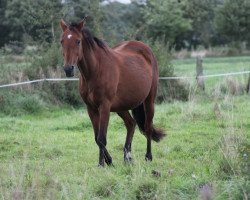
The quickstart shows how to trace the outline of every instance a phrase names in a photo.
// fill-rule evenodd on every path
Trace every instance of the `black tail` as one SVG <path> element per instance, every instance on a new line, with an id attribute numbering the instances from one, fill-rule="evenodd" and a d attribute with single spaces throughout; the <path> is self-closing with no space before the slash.
<path id="1" fill-rule="evenodd" d="M 135 120 L 139 128 L 143 135 L 147 136 L 145 132 L 145 113 L 143 104 L 140 104 L 140 105 L 132 110 L 132 113 Z M 158 142 L 165 136 L 167 135 L 161 130 L 153 128 L 152 137 L 153 140 L 157 142 Z"/>

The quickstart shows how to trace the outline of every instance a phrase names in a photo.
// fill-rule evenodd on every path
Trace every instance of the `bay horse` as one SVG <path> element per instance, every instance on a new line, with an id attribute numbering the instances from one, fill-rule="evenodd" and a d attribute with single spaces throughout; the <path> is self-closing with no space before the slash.
<path id="1" fill-rule="evenodd" d="M 80 95 L 86 105 L 89 116 L 94 130 L 95 140 L 99 148 L 99 166 L 104 166 L 105 161 L 107 165 L 112 165 L 112 158 L 106 148 L 107 140 L 107 129 L 109 121 L 110 112 L 116 112 L 123 120 L 127 130 L 126 140 L 124 147 L 124 161 L 129 163 L 132 159 L 131 154 L 131 145 L 136 124 L 138 125 L 141 132 L 146 136 L 147 142 L 147 148 L 145 158 L 148 162 L 152 160 L 151 145 L 151 140 L 158 142 L 165 136 L 164 132 L 153 127 L 154 107 L 154 102 L 156 97 L 158 81 L 158 68 L 156 59 L 149 47 L 143 43 L 138 41 L 125 41 L 111 48 L 101 40 L 93 36 L 85 26 L 85 19 L 78 23 L 67 25 L 62 18 L 60 25 L 63 32 L 61 38 L 61 42 L 64 60 L 64 70 L 68 78 L 74 76 L 74 69 L 77 65 L 80 71 L 79 86 Z M 129 111 L 132 110 L 132 117 Z"/>

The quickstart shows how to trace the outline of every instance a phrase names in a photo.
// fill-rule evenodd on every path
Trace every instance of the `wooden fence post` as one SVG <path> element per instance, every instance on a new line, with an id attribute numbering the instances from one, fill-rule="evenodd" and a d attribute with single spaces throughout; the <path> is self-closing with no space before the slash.
<path id="1" fill-rule="evenodd" d="M 204 78 L 202 77 L 203 75 L 203 70 L 202 61 L 203 61 L 201 57 L 199 56 L 197 56 L 196 63 L 196 78 L 199 89 L 200 88 L 203 90 L 205 90 Z"/>
<path id="2" fill-rule="evenodd" d="M 247 84 L 246 91 L 249 95 L 250 93 L 250 75 L 249 73 L 248 83 Z"/>

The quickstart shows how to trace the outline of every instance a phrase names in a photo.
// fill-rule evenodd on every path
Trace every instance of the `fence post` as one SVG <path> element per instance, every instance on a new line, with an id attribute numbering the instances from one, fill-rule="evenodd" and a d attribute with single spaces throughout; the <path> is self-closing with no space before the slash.
<path id="1" fill-rule="evenodd" d="M 196 63 L 196 78 L 199 89 L 200 88 L 203 90 L 205 90 L 204 79 L 202 76 L 203 76 L 203 70 L 202 61 L 203 61 L 201 57 L 202 56 L 197 56 Z"/>
<path id="2" fill-rule="evenodd" d="M 249 94 L 250 94 L 250 74 L 249 72 L 248 84 L 247 82 L 246 92 Z"/>

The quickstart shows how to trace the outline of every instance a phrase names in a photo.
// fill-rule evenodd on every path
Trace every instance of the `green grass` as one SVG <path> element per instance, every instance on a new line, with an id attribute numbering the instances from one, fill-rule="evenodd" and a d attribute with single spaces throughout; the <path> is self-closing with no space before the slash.
<path id="1" fill-rule="evenodd" d="M 220 58 L 203 58 L 203 74 L 206 75 L 210 75 L 217 74 L 234 72 L 249 71 L 250 69 L 250 57 L 224 57 Z M 189 59 L 185 59 L 173 60 L 174 69 L 176 77 L 177 76 L 196 76 L 196 60 L 195 58 L 191 58 Z M 229 78 L 232 79 L 240 84 L 246 84 L 247 78 L 248 78 L 248 74 L 244 74 L 246 75 L 241 75 L 226 77 L 214 77 L 205 79 L 205 86 L 210 93 L 217 85 L 221 83 L 222 79 L 224 81 Z M 197 80 L 193 79 L 189 80 L 185 80 L 191 82 L 191 84 L 195 84 Z"/>
<path id="2" fill-rule="evenodd" d="M 0 119 L 0 199 L 198 199 L 208 195 L 216 199 L 246 199 L 250 189 L 249 175 L 250 137 L 250 97 L 245 95 L 236 97 L 228 95 L 224 98 L 215 102 L 202 97 L 196 98 L 189 102 L 184 103 L 178 102 L 156 106 L 155 125 L 165 129 L 168 135 L 161 143 L 153 143 L 153 162 L 146 162 L 144 158 L 146 147 L 146 141 L 143 135 L 136 130 L 132 148 L 134 162 L 130 165 L 124 164 L 122 151 L 125 139 L 125 129 L 121 120 L 117 115 L 112 114 L 108 132 L 108 149 L 113 158 L 114 167 L 97 168 L 98 154 L 98 148 L 94 141 L 93 130 L 85 109 L 76 110 L 72 109 L 56 109 L 49 111 L 45 111 L 38 115 L 24 115 L 16 117 L 4 116 Z M 159 177 L 152 175 L 153 170 L 160 173 Z"/>
<path id="3" fill-rule="evenodd" d="M 250 57 L 222 57 L 220 58 L 203 58 L 204 75 L 214 74 L 221 73 L 237 72 L 246 70 L 250 70 Z M 188 59 L 184 59 L 174 60 L 173 62 L 175 69 L 175 73 L 178 75 L 183 75 L 183 74 L 192 76 L 193 75 L 197 75 L 195 74 L 196 64 L 196 60 L 195 58 L 192 58 Z"/>

